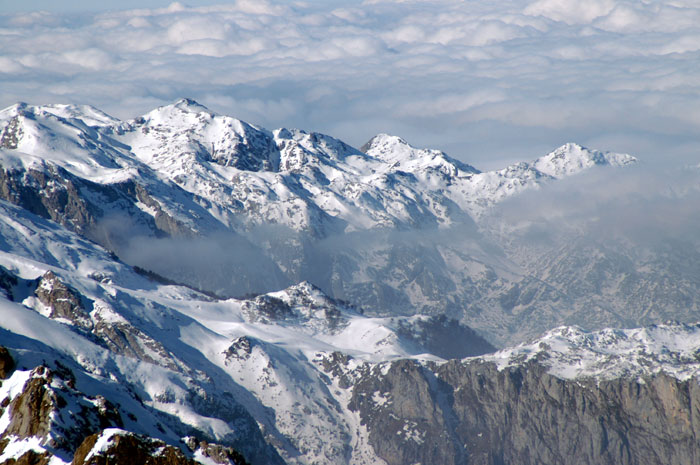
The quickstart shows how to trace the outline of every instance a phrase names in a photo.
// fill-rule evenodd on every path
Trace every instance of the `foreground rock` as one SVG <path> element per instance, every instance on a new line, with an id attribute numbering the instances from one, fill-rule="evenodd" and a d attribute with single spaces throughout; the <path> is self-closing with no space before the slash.
<path id="1" fill-rule="evenodd" d="M 14 368 L 14 361 L 8 350 L 4 347 L 0 346 L 0 380 L 7 378 Z"/>
<path id="2" fill-rule="evenodd" d="M 200 462 L 188 456 L 179 448 L 166 444 L 162 441 L 138 435 L 117 429 L 108 429 L 99 434 L 95 434 L 87 437 L 77 450 L 71 465 L 130 465 L 134 464 L 153 465 L 198 465 Z M 224 465 L 247 465 L 240 455 L 227 448 L 209 446 L 203 442 L 205 448 L 197 450 L 201 456 L 209 458 L 216 463 Z"/>
<path id="3" fill-rule="evenodd" d="M 197 457 L 205 458 L 207 463 L 215 462 L 224 465 L 248 465 L 242 455 L 230 447 L 196 441 L 192 444 L 175 446 L 164 441 L 124 430 L 124 424 L 119 408 L 100 395 L 88 396 L 76 389 L 76 378 L 72 371 L 57 362 L 57 368 L 52 369 L 42 364 L 30 371 L 16 371 L 5 383 L 0 390 L 0 424 L 4 428 L 0 433 L 0 465 L 45 465 L 49 463 L 63 463 L 67 460 L 74 465 L 198 465 Z M 138 418 L 131 410 L 125 413 L 134 422 Z M 0 346 L 0 356 L 8 351 Z M 53 456 L 62 462 L 52 462 Z"/>

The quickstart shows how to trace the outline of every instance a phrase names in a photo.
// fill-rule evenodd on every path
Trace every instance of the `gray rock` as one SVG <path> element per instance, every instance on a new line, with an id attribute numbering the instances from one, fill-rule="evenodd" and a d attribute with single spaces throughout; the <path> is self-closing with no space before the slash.
<path id="1" fill-rule="evenodd" d="M 392 465 L 420 462 L 427 464 L 555 464 L 588 465 L 605 463 L 626 464 L 700 464 L 700 387 L 697 380 L 682 381 L 663 374 L 643 380 L 617 379 L 609 381 L 583 380 L 568 381 L 551 376 L 536 362 L 499 371 L 493 363 L 454 360 L 441 365 L 424 365 L 411 361 L 394 362 L 384 375 L 379 366 L 366 374 L 354 387 L 350 408 L 358 412 L 369 433 L 369 441 L 379 456 Z"/>

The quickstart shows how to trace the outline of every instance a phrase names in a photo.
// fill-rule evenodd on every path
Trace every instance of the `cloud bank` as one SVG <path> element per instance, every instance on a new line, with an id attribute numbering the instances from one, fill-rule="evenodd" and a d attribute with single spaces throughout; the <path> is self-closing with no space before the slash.
<path id="1" fill-rule="evenodd" d="M 357 146 L 378 132 L 395 133 L 418 145 L 439 148 L 482 168 L 502 167 L 507 161 L 533 158 L 569 140 L 597 148 L 630 152 L 642 158 L 697 157 L 700 135 L 700 5 L 691 0 L 506 0 L 501 2 L 442 0 L 431 1 L 297 2 L 240 0 L 220 6 L 189 7 L 177 2 L 163 8 L 91 13 L 26 12 L 0 15 L 0 105 L 4 107 L 23 100 L 30 103 L 67 102 L 92 104 L 122 118 L 132 117 L 181 97 L 192 97 L 215 110 L 270 128 L 291 126 L 328 133 Z"/>

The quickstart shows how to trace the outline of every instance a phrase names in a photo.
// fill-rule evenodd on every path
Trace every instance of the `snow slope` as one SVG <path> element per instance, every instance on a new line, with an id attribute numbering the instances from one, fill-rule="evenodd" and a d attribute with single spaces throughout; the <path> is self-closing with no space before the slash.
<path id="1" fill-rule="evenodd" d="M 362 442 L 356 416 L 342 407 L 343 393 L 330 389 L 320 361 L 338 351 L 352 357 L 356 364 L 410 357 L 440 360 L 424 351 L 414 340 L 402 340 L 396 329 L 417 319 L 367 318 L 307 283 L 249 300 L 215 300 L 186 287 L 157 284 L 115 259 L 105 250 L 52 223 L 15 206 L 0 201 L 0 265 L 8 279 L 0 303 L 4 317 L 0 323 L 3 344 L 19 359 L 20 368 L 3 387 L 5 394 L 20 387 L 34 366 L 47 360 L 58 360 L 79 375 L 76 383 L 88 397 L 101 393 L 112 398 L 131 397 L 121 414 L 129 412 L 141 419 L 146 415 L 154 420 L 141 421 L 129 430 L 174 442 L 192 427 L 207 439 L 232 444 L 256 458 L 254 447 L 261 447 L 263 438 L 273 444 L 286 463 L 336 463 L 340 454 L 347 463 L 370 463 L 378 460 L 367 447 L 350 450 L 346 444 Z M 76 307 L 59 315 L 58 308 L 75 295 Z M 273 452 L 258 450 L 257 463 Z M 45 448 L 48 443 L 34 444 L 13 451 L 27 451 L 26 447 Z M 48 294 L 59 287 L 72 294 Z M 85 315 L 88 323 L 75 315 Z"/>
<path id="2" fill-rule="evenodd" d="M 567 144 L 529 164 L 517 164 L 498 171 L 482 172 L 439 151 L 414 148 L 398 137 L 380 134 L 365 145 L 362 152 L 328 136 L 296 130 L 281 129 L 269 131 L 230 117 L 218 115 L 191 100 L 184 99 L 128 121 L 117 121 L 91 107 L 62 105 L 32 106 L 19 104 L 0 111 L 0 125 L 4 127 L 0 147 L 23 153 L 3 151 L 3 166 L 33 166 L 41 160 L 57 164 L 75 175 L 101 183 L 111 183 L 150 171 L 163 180 L 168 180 L 194 195 L 208 212 L 227 227 L 236 227 L 237 218 L 242 216 L 245 224 L 277 223 L 323 236 L 338 229 L 347 231 L 390 226 L 450 225 L 464 215 L 479 216 L 487 208 L 500 200 L 551 179 L 572 175 L 598 165 L 622 166 L 636 161 L 632 156 L 591 151 L 575 144 Z M 159 198 L 162 207 L 174 211 L 174 206 Z M 186 217 L 188 212 L 180 212 L 178 218 Z"/>

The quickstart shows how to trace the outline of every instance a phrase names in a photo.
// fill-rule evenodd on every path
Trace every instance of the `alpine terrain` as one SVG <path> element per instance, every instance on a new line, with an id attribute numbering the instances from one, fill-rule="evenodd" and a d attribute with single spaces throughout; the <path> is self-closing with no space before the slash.
<path id="1" fill-rule="evenodd" d="M 271 131 L 213 112 L 191 100 L 185 99 L 123 122 L 89 106 L 16 104 L 0 113 L 0 464 L 391 464 L 700 464 L 700 324 L 700 248 L 679 239 L 660 244 L 619 233 L 592 234 L 589 223 L 573 223 L 535 235 L 539 225 L 502 207 L 519 198 L 591 176 L 636 169 L 632 155 L 598 152 L 570 142 L 536 159 L 485 172 L 438 151 L 414 148 L 401 138 L 380 133 L 358 150 L 328 135 L 283 128 Z"/>

